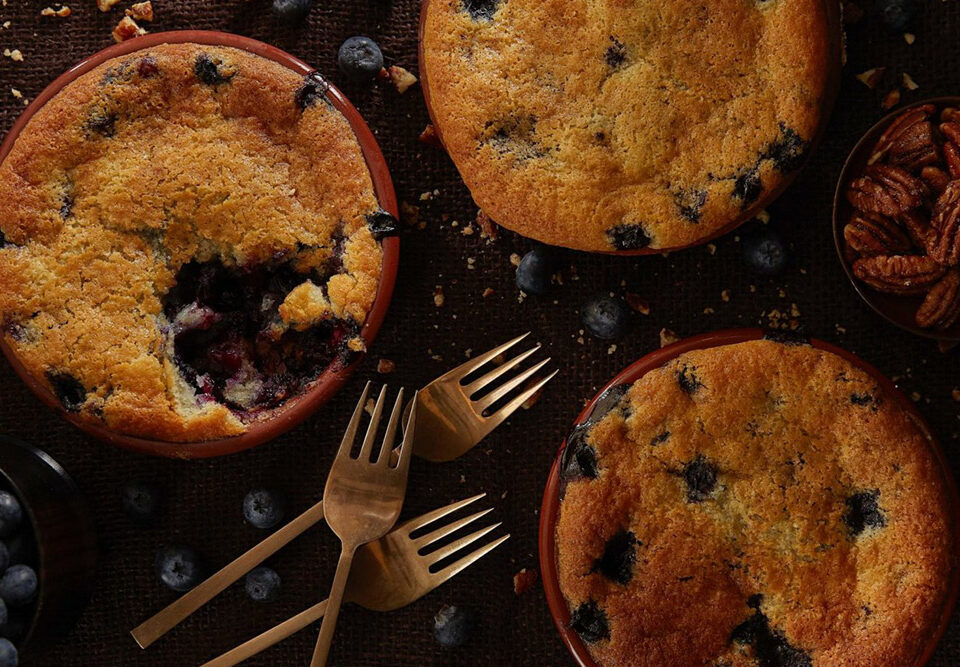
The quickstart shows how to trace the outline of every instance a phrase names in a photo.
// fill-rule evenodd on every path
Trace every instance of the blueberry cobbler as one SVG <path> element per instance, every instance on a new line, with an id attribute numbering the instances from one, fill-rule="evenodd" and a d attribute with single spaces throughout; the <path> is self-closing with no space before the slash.
<path id="1" fill-rule="evenodd" d="M 322 78 L 302 75 L 266 59 L 236 49 L 186 44 L 161 46 L 110 60 L 68 85 L 33 116 L 0 168 L 0 310 L 3 339 L 30 374 L 43 380 L 68 411 L 122 433 L 172 441 L 197 441 L 238 434 L 304 389 L 329 366 L 345 363 L 365 348 L 360 333 L 378 289 L 382 261 L 381 238 L 396 231 L 395 220 L 379 208 L 368 169 L 348 121 L 330 104 Z"/>
<path id="2" fill-rule="evenodd" d="M 824 0 L 597 0 L 430 0 L 425 6 L 421 66 L 433 117 L 444 143 L 478 205 L 499 224 L 546 243 L 591 251 L 678 247 L 704 240 L 762 207 L 801 164 L 820 123 L 830 68 L 839 67 L 837 30 L 831 29 Z"/>
<path id="3" fill-rule="evenodd" d="M 759 340 L 683 354 L 629 386 L 617 387 L 605 396 L 589 420 L 570 435 L 563 459 L 564 492 L 557 531 L 557 554 L 560 585 L 571 612 L 570 623 L 600 666 L 687 665 L 794 667 L 825 665 L 903 666 L 915 664 L 938 630 L 956 557 L 951 508 L 942 471 L 921 428 L 868 374 L 837 356 L 806 345 Z"/>

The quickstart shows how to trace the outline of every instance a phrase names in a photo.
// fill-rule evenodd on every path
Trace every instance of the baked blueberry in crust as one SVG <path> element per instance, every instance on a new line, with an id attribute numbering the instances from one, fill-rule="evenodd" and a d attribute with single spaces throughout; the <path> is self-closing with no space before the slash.
<path id="1" fill-rule="evenodd" d="M 599 667 L 694 665 L 797 667 L 840 664 L 855 655 L 857 664 L 885 667 L 915 664 L 937 632 L 957 558 L 953 514 L 943 473 L 923 430 L 897 400 L 885 396 L 876 379 L 843 358 L 815 347 L 763 339 L 684 353 L 631 384 L 615 408 L 580 427 L 568 441 L 567 452 L 589 452 L 589 461 L 603 463 L 597 475 L 565 474 L 555 535 L 559 587 L 571 613 L 571 622 Z M 700 385 L 692 395 L 677 379 L 693 369 Z M 870 395 L 870 408 L 851 402 L 851 393 Z M 565 460 L 567 472 L 581 469 L 573 455 Z"/>
<path id="2" fill-rule="evenodd" d="M 108 61 L 67 85 L 30 119 L 0 168 L 0 280 L 2 335 L 13 354 L 79 419 L 128 434 L 166 441 L 200 441 L 240 434 L 309 388 L 326 369 L 343 367 L 366 349 L 361 333 L 378 288 L 383 256 L 379 239 L 397 231 L 394 219 L 380 208 L 359 143 L 347 120 L 331 105 L 316 103 L 327 91 L 322 80 L 236 48 L 169 43 Z"/>

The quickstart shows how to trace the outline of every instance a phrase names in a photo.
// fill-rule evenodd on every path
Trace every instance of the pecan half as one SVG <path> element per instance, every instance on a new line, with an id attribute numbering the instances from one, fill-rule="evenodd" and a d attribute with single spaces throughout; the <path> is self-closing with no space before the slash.
<path id="1" fill-rule="evenodd" d="M 860 256 L 891 255 L 906 253 L 911 247 L 911 240 L 899 225 L 890 219 L 876 214 L 866 213 L 856 213 L 844 229 L 844 238 L 848 247 Z"/>
<path id="2" fill-rule="evenodd" d="M 934 327 L 942 329 L 950 328 L 960 317 L 960 273 L 956 270 L 951 270 L 930 290 L 916 315 L 916 323 L 923 328 L 929 328 Z"/>
<path id="3" fill-rule="evenodd" d="M 938 199 L 934 207 L 932 219 L 932 225 L 936 233 L 930 237 L 927 246 L 929 255 L 938 262 L 946 266 L 955 266 L 960 264 L 960 181 L 955 180 L 950 182 Z"/>
<path id="4" fill-rule="evenodd" d="M 960 121 L 960 111 L 955 107 L 945 107 L 941 112 L 940 116 L 940 120 L 943 122 Z"/>
<path id="5" fill-rule="evenodd" d="M 951 177 L 954 179 L 960 179 L 960 149 L 957 144 L 947 141 L 942 148 L 944 160 L 946 164 Z"/>
<path id="6" fill-rule="evenodd" d="M 872 164 L 887 156 L 890 164 L 901 166 L 909 171 L 914 171 L 924 166 L 934 164 L 940 161 L 933 130 L 933 126 L 929 119 L 936 108 L 932 105 L 926 105 L 906 111 L 895 119 L 879 139 L 868 163 Z"/>
<path id="7" fill-rule="evenodd" d="M 920 177 L 927 185 L 932 192 L 938 194 L 942 192 L 951 179 L 948 174 L 938 167 L 934 166 L 926 166 L 921 169 Z"/>
<path id="8" fill-rule="evenodd" d="M 853 269 L 856 277 L 879 291 L 903 295 L 924 294 L 946 273 L 947 269 L 929 257 L 914 255 L 882 255 L 858 259 L 854 262 Z"/>
<path id="9" fill-rule="evenodd" d="M 923 205 L 927 196 L 927 189 L 925 183 L 899 167 L 880 164 L 876 164 L 866 168 L 863 176 L 854 180 L 849 184 L 846 195 L 849 202 L 856 208 L 864 212 L 881 214 L 890 217 L 897 217 Z"/>

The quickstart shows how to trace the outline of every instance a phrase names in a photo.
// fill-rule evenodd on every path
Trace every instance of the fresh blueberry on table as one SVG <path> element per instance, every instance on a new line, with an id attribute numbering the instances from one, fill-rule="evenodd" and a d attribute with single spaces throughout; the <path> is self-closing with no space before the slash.
<path id="1" fill-rule="evenodd" d="M 437 642 L 443 647 L 452 648 L 461 646 L 468 640 L 473 626 L 473 614 L 464 608 L 445 604 L 434 617 L 434 635 Z"/>
<path id="2" fill-rule="evenodd" d="M 906 30 L 915 12 L 915 5 L 914 0 L 879 0 L 877 5 L 880 12 L 883 23 L 890 31 L 897 32 L 902 32 Z"/>
<path id="3" fill-rule="evenodd" d="M 261 566 L 254 569 L 246 575 L 245 584 L 245 589 L 247 594 L 253 601 L 260 602 L 273 602 L 279 597 L 281 586 L 281 579 L 276 571 L 267 567 Z"/>
<path id="4" fill-rule="evenodd" d="M 284 504 L 278 494 L 266 489 L 256 489 L 249 492 L 244 499 L 243 506 L 244 518 L 253 526 L 260 529 L 269 529 L 274 527 L 282 521 L 284 514 Z"/>
<path id="5" fill-rule="evenodd" d="M 788 262 L 788 254 L 786 245 L 779 233 L 769 227 L 764 226 L 742 237 L 741 248 L 743 259 L 747 266 L 757 272 L 764 275 L 776 275 L 784 270 Z"/>
<path id="6" fill-rule="evenodd" d="M 0 667 L 17 667 L 18 663 L 18 653 L 16 647 L 8 640 L 0 637 Z"/>
<path id="7" fill-rule="evenodd" d="M 158 552 L 155 563 L 158 578 L 168 587 L 177 592 L 187 592 L 196 586 L 202 579 L 204 567 L 201 557 L 192 548 L 181 546 L 168 546 Z"/>
<path id="8" fill-rule="evenodd" d="M 125 484 L 122 490 L 122 508 L 125 514 L 135 522 L 141 525 L 148 525 L 154 522 L 157 516 L 161 494 L 159 488 L 154 484 L 147 482 L 136 480 Z"/>
<path id="9" fill-rule="evenodd" d="M 12 494 L 6 491 L 0 491 L 0 538 L 4 538 L 9 536 L 15 531 L 22 521 L 23 517 L 23 510 L 17 498 Z"/>
<path id="10" fill-rule="evenodd" d="M 282 22 L 291 25 L 298 23 L 306 17 L 311 8 L 312 0 L 273 0 L 273 12 L 275 17 Z"/>
<path id="11" fill-rule="evenodd" d="M 30 603 L 35 597 L 38 586 L 38 579 L 34 570 L 30 566 L 18 564 L 8 568 L 0 578 L 0 596 L 9 607 L 18 607 Z"/>
<path id="12" fill-rule="evenodd" d="M 525 254 L 516 270 L 516 280 L 518 288 L 525 293 L 535 295 L 543 295 L 549 290 L 554 267 L 554 258 L 552 253 L 548 248 L 540 246 Z"/>
<path id="13" fill-rule="evenodd" d="M 582 324 L 589 333 L 598 339 L 609 340 L 618 339 L 624 335 L 628 329 L 630 318 L 630 310 L 626 302 L 617 297 L 601 296 L 590 301 L 582 307 L 581 316 Z"/>
<path id="14" fill-rule="evenodd" d="M 343 42 L 338 51 L 338 66 L 341 72 L 352 80 L 357 81 L 369 80 L 375 77 L 383 67 L 384 63 L 382 52 L 376 42 L 366 36 L 353 36 Z"/>

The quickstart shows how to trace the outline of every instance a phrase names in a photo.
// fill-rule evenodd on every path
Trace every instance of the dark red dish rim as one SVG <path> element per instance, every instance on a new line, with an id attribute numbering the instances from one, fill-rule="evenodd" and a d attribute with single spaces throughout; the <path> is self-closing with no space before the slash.
<path id="1" fill-rule="evenodd" d="M 110 444 L 152 455 L 188 459 L 214 457 L 246 450 L 275 438 L 301 422 L 332 397 L 347 380 L 362 358 L 356 358 L 349 366 L 330 366 L 303 392 L 272 411 L 267 419 L 250 424 L 242 435 L 198 442 L 171 442 L 138 437 L 115 432 L 105 426 L 87 423 L 65 410 L 53 394 L 26 370 L 1 338 L 0 348 L 16 372 L 41 400 L 87 434 Z M 16 121 L 0 147 L 0 163 L 6 157 L 20 133 L 36 111 L 68 84 L 109 59 L 168 43 L 190 43 L 238 48 L 274 61 L 304 75 L 317 71 L 295 57 L 275 47 L 250 38 L 222 32 L 186 30 L 150 34 L 111 46 L 78 63 L 56 79 L 39 94 Z M 327 94 L 334 107 L 345 116 L 359 141 L 381 208 L 398 217 L 397 199 L 385 159 L 373 135 L 357 110 L 337 88 L 331 85 Z M 386 315 L 395 284 L 399 260 L 399 238 L 392 236 L 382 240 L 383 256 L 380 280 L 376 297 L 360 334 L 368 345 L 372 343 Z"/>
<path id="2" fill-rule="evenodd" d="M 552 617 L 565 645 L 580 667 L 597 667 L 586 645 L 570 627 L 570 612 L 560 588 L 556 559 L 556 526 L 559 515 L 562 487 L 560 472 L 561 462 L 566 443 L 565 438 L 550 471 L 542 502 L 539 530 L 539 558 L 544 589 Z M 645 374 L 662 366 L 678 356 L 687 352 L 760 339 L 769 333 L 761 329 L 735 329 L 713 332 L 688 338 L 650 353 L 632 364 L 618 374 L 587 404 L 574 423 L 575 427 L 585 422 L 591 414 L 598 399 L 609 389 L 618 385 L 634 383 Z M 810 339 L 809 343 L 816 348 L 835 354 L 859 367 L 874 378 L 888 397 L 904 409 L 926 436 L 933 454 L 940 466 L 947 489 L 953 514 L 953 540 L 960 538 L 960 506 L 956 484 L 945 455 L 914 404 L 887 378 L 877 369 L 846 350 L 817 339 Z M 924 665 L 933 653 L 950 619 L 960 587 L 960 570 L 954 566 L 941 618 L 917 665 Z"/>

